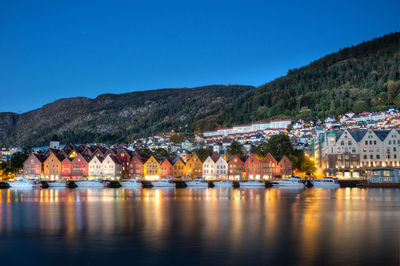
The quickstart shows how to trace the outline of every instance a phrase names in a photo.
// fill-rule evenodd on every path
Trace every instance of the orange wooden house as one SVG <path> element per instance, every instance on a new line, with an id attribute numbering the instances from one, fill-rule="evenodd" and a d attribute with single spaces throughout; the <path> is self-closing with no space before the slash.
<path id="1" fill-rule="evenodd" d="M 203 171 L 202 167 L 202 163 L 197 154 L 194 154 L 187 160 L 185 170 L 185 174 L 187 177 L 194 178 L 202 177 L 202 171 Z"/>

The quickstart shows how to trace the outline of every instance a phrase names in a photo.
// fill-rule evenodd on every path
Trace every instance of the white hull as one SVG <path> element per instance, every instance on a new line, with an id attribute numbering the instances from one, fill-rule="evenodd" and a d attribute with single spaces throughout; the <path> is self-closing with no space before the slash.
<path id="1" fill-rule="evenodd" d="M 124 188 L 142 188 L 142 184 L 138 182 L 132 182 L 127 181 L 123 182 L 120 182 L 121 186 Z"/>
<path id="2" fill-rule="evenodd" d="M 9 182 L 10 187 L 13 188 L 33 188 L 34 184 L 24 183 L 19 183 Z"/>
<path id="3" fill-rule="evenodd" d="M 67 185 L 66 182 L 48 182 L 49 187 L 52 188 L 66 188 Z"/>
<path id="4" fill-rule="evenodd" d="M 214 186 L 217 188 L 232 188 L 232 183 L 228 182 L 230 183 L 224 182 L 214 182 Z"/>
<path id="5" fill-rule="evenodd" d="M 340 184 L 332 184 L 320 182 L 315 182 L 314 180 L 313 184 L 313 188 L 322 188 L 333 189 L 340 188 Z"/>
<path id="6" fill-rule="evenodd" d="M 200 182 L 188 181 L 190 182 L 186 182 L 187 187 L 192 188 L 208 188 L 208 183 L 206 182 Z"/>
<path id="7" fill-rule="evenodd" d="M 175 186 L 175 183 L 170 183 L 166 182 L 154 181 L 156 182 L 152 182 L 153 187 L 157 187 L 155 188 L 159 187 L 170 188 L 175 188 L 176 184 Z"/>
<path id="8" fill-rule="evenodd" d="M 78 181 L 74 183 L 79 187 L 77 188 L 103 188 L 104 186 L 104 184 L 100 182 L 92 181 Z"/>
<path id="9" fill-rule="evenodd" d="M 261 182 L 239 182 L 240 186 L 240 188 L 265 188 L 265 183 Z"/>
<path id="10" fill-rule="evenodd" d="M 153 188 L 154 187 L 158 188 L 156 187 L 167 188 L 175 188 L 175 184 L 153 184 Z"/>
<path id="11" fill-rule="evenodd" d="M 277 184 L 273 183 L 273 187 L 284 188 L 304 188 L 305 186 L 305 185 L 301 183 L 302 184 L 286 183 L 287 184 L 283 183 L 279 183 Z"/>

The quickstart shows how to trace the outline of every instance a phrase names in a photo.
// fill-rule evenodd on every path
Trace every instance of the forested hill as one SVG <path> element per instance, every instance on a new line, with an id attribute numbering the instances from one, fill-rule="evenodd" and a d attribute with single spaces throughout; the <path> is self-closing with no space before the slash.
<path id="1" fill-rule="evenodd" d="M 61 99 L 46 105 L 41 108 L 23 114 L 7 113 L 0 113 L 0 145 L 26 146 L 25 145 L 33 146 L 48 145 L 49 141 L 55 133 L 59 136 L 62 143 L 81 143 L 102 142 L 113 143 L 126 142 L 136 137 L 147 136 L 173 130 L 183 132 L 190 130 L 190 125 L 197 120 L 197 116 L 203 114 L 235 100 L 244 94 L 256 88 L 250 86 L 231 85 L 227 86 L 219 85 L 213 85 L 195 88 L 167 89 L 143 91 L 121 94 L 105 94 L 92 99 L 81 97 Z"/>
<path id="2" fill-rule="evenodd" d="M 193 125 L 193 130 L 206 130 L 254 121 L 267 120 L 271 118 L 283 117 L 298 118 L 302 117 L 307 118 L 318 117 L 323 118 L 327 116 L 342 114 L 348 111 L 358 112 L 380 110 L 390 106 L 396 105 L 400 107 L 400 33 L 393 33 L 358 45 L 342 49 L 336 53 L 328 55 L 302 68 L 290 70 L 287 75 L 261 86 L 255 90 L 241 97 L 235 101 L 205 115 Z"/>

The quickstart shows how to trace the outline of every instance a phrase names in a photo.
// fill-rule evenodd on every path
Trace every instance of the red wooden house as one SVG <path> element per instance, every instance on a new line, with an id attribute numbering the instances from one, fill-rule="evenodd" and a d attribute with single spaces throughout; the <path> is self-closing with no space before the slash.
<path id="1" fill-rule="evenodd" d="M 34 153 L 33 153 L 29 155 L 29 157 L 24 161 L 23 166 L 23 173 L 24 177 L 36 178 L 40 178 L 42 174 L 43 170 L 43 163 L 45 159 L 44 157 L 38 154 Z"/>
<path id="2" fill-rule="evenodd" d="M 257 156 L 252 153 L 250 153 L 250 155 L 245 162 L 244 166 L 248 177 L 248 179 L 261 179 L 261 163 Z"/>
<path id="3" fill-rule="evenodd" d="M 90 157 L 79 154 L 77 156 L 73 158 L 72 163 L 72 169 L 71 176 L 75 178 L 86 177 L 88 176 L 88 172 L 89 166 Z"/>
<path id="4" fill-rule="evenodd" d="M 292 163 L 287 156 L 283 156 L 279 161 L 279 162 L 277 165 L 276 171 L 276 175 L 278 175 L 282 177 L 288 177 L 292 176 L 293 170 L 293 165 Z"/>
<path id="5" fill-rule="evenodd" d="M 173 176 L 173 165 L 170 160 L 166 159 L 164 159 L 160 166 L 160 177 L 163 178 L 169 178 Z"/>
<path id="6" fill-rule="evenodd" d="M 243 174 L 245 169 L 244 168 L 244 163 L 241 159 L 241 158 L 236 155 L 234 155 L 229 158 L 227 162 L 228 164 L 228 179 L 233 180 L 240 180 L 244 178 L 242 177 L 246 177 Z"/>
<path id="7" fill-rule="evenodd" d="M 71 177 L 72 169 L 72 159 L 68 157 L 65 157 L 61 162 L 61 177 L 63 178 L 67 178 Z"/>
<path id="8" fill-rule="evenodd" d="M 261 169 L 262 177 L 263 179 L 267 179 L 274 178 L 276 175 L 277 165 L 278 163 L 274 157 L 273 157 L 269 152 L 266 157 L 261 161 Z"/>
<path id="9" fill-rule="evenodd" d="M 144 173 L 143 168 L 144 162 L 141 156 L 133 156 L 129 164 L 129 177 L 132 178 L 143 178 Z"/>

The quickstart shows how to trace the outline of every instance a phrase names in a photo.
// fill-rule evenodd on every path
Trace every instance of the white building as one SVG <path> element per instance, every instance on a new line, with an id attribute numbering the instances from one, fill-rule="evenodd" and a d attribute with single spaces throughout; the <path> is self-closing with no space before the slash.
<path id="1" fill-rule="evenodd" d="M 116 179 L 118 179 L 121 177 L 122 173 L 122 165 L 116 156 L 108 154 L 105 158 L 102 163 L 102 169 L 103 175 L 104 177 L 108 177 Z"/>
<path id="2" fill-rule="evenodd" d="M 221 156 L 215 163 L 215 175 L 216 179 L 227 179 L 228 171 L 228 165 L 224 158 Z"/>
<path id="3" fill-rule="evenodd" d="M 216 163 L 209 155 L 206 160 L 203 163 L 203 178 L 208 179 L 214 179 L 216 175 Z"/>
<path id="4" fill-rule="evenodd" d="M 94 157 L 90 160 L 88 165 L 89 169 L 89 177 L 94 178 L 99 177 L 103 177 L 103 172 L 102 159 L 101 157 L 93 156 Z"/>

